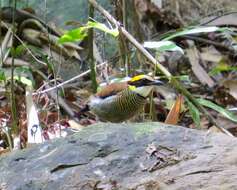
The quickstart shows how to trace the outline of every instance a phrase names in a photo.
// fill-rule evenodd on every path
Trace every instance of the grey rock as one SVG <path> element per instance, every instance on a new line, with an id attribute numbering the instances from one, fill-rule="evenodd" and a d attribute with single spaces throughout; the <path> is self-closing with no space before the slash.
<path id="1" fill-rule="evenodd" d="M 161 190 L 166 189 L 170 190 L 221 189 L 237 189 L 237 139 L 219 133 L 209 134 L 205 131 L 188 129 L 183 127 L 166 125 L 159 123 L 120 124 L 100 123 L 86 128 L 80 132 L 69 137 L 47 142 L 24 150 L 16 151 L 8 155 L 0 157 L 0 190 L 51 190 L 55 189 L 60 190 L 113 190 L 117 189 L 128 190 Z"/>

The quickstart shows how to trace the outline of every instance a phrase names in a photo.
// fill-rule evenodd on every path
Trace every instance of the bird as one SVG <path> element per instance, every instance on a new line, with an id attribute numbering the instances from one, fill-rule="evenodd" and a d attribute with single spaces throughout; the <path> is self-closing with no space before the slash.
<path id="1" fill-rule="evenodd" d="M 156 80 L 150 76 L 142 74 L 143 75 L 138 75 L 131 78 L 125 82 L 117 82 L 109 84 L 101 88 L 101 90 L 91 97 L 85 106 L 81 109 L 80 114 L 81 114 L 87 111 L 90 111 L 96 115 L 101 121 L 117 123 L 125 121 L 131 118 L 141 111 L 145 104 L 147 100 L 147 98 L 151 93 L 154 86 L 159 86 L 164 84 L 161 80 Z"/>

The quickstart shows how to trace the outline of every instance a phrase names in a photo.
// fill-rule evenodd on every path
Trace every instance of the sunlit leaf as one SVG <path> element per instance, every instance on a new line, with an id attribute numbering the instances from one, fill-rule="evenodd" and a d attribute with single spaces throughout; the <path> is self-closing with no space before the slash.
<path id="1" fill-rule="evenodd" d="M 76 29 L 71 30 L 62 36 L 60 37 L 58 42 L 60 43 L 71 42 L 81 41 L 82 40 L 87 36 L 87 32 L 88 28 L 87 26 L 83 26 L 85 27 L 81 27 Z"/>
<path id="2" fill-rule="evenodd" d="M 193 28 L 184 30 L 180 32 L 175 33 L 163 39 L 163 41 L 171 40 L 171 39 L 181 36 L 194 34 L 203 33 L 217 32 L 218 31 L 222 32 L 227 30 L 227 28 L 222 28 L 214 26 L 205 27 L 201 26 L 199 27 Z"/>
<path id="3" fill-rule="evenodd" d="M 196 126 L 196 127 L 200 128 L 200 113 L 196 106 L 191 103 L 187 98 L 186 100 L 189 110 L 189 112 Z"/>
<path id="4" fill-rule="evenodd" d="M 154 49 L 161 52 L 170 51 L 178 51 L 182 53 L 183 55 L 184 53 L 183 49 L 178 46 L 173 42 L 171 41 L 146 41 L 143 46 L 146 48 L 153 49 Z"/>
<path id="5" fill-rule="evenodd" d="M 197 99 L 198 102 L 204 106 L 205 106 L 214 110 L 218 112 L 224 116 L 232 121 L 237 122 L 237 116 L 235 115 L 231 112 L 216 104 L 208 100 L 203 99 L 199 98 L 201 99 Z"/>
<path id="6" fill-rule="evenodd" d="M 14 72 L 14 79 L 30 87 L 33 87 L 35 83 L 31 70 L 30 71 L 29 67 L 17 67 Z"/>
<path id="7" fill-rule="evenodd" d="M 61 43 L 70 42 L 74 42 L 83 40 L 87 35 L 88 29 L 93 28 L 95 28 L 104 32 L 110 34 L 115 37 L 116 37 L 120 34 L 119 33 L 118 29 L 110 29 L 105 25 L 103 23 L 88 21 L 88 23 L 84 26 L 74 29 L 69 31 L 59 38 L 58 42 Z"/>
<path id="8" fill-rule="evenodd" d="M 32 83 L 33 82 L 29 79 L 25 77 L 19 76 L 14 76 L 14 79 L 26 85 L 31 87 L 32 85 L 33 87 Z"/>
<path id="9" fill-rule="evenodd" d="M 110 34 L 115 37 L 116 37 L 120 34 L 119 33 L 118 29 L 109 29 L 105 24 L 97 22 L 88 21 L 88 22 L 87 26 L 90 27 L 92 27 L 100 30 L 106 33 Z"/>

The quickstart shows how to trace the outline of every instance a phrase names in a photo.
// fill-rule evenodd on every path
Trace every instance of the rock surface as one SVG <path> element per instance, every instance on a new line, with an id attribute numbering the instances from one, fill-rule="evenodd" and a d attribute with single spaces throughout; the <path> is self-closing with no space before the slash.
<path id="1" fill-rule="evenodd" d="M 51 190 L 55 189 L 60 190 L 94 190 L 92 189 L 105 190 L 119 189 L 126 190 L 173 190 L 195 190 L 206 189 L 210 190 L 221 189 L 237 189 L 237 140 L 222 134 L 208 134 L 203 131 L 193 130 L 175 126 L 170 126 L 159 123 L 119 124 L 100 123 L 86 128 L 79 133 L 73 135 L 66 138 L 49 142 L 20 151 L 17 151 L 0 158 L 0 190 Z"/>

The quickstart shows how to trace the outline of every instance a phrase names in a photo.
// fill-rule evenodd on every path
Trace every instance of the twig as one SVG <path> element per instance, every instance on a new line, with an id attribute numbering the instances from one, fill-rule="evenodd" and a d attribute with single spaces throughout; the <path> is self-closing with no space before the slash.
<path id="1" fill-rule="evenodd" d="M 54 90 L 63 86 L 76 80 L 90 73 L 91 71 L 92 70 L 88 70 L 70 79 L 59 84 L 55 86 L 42 91 L 33 93 L 33 95 L 37 95 L 49 92 L 50 91 Z M 95 67 L 101 67 L 106 64 L 108 63 L 106 62 L 104 62 L 100 64 Z"/>
<path id="2" fill-rule="evenodd" d="M 89 49 L 88 59 L 90 66 L 90 70 L 91 70 L 90 74 L 92 85 L 92 89 L 95 94 L 97 89 L 98 84 L 97 86 L 96 75 L 96 66 L 94 56 L 94 32 L 93 28 L 90 28 L 88 31 L 88 47 L 89 45 L 88 49 Z M 89 18 L 94 18 L 94 8 L 90 3 L 89 6 Z"/>
<path id="3" fill-rule="evenodd" d="M 16 101 L 14 79 L 14 65 L 15 53 L 16 52 L 12 53 L 11 71 L 11 89 L 10 96 L 11 104 L 12 122 L 12 127 L 11 129 L 12 133 L 10 134 L 17 136 L 18 136 L 20 131 L 17 125 L 17 114 Z M 13 4 L 14 8 L 13 11 L 12 28 L 12 32 L 13 36 L 12 41 L 12 47 L 14 50 L 15 52 L 16 48 L 14 45 L 14 41 L 15 41 L 14 37 L 15 33 L 15 12 L 17 4 L 16 0 L 13 0 Z M 13 144 L 14 147 L 17 145 Z M 10 149 L 12 148 L 11 146 Z"/>
<path id="4" fill-rule="evenodd" d="M 52 87 L 42 91 L 33 93 L 33 95 L 37 95 L 49 92 L 49 91 L 54 90 L 57 88 L 59 88 L 76 80 L 90 73 L 90 70 L 88 70 L 68 80 L 61 83 L 56 86 Z M 98 65 L 95 66 L 98 68 L 99 68 L 107 64 L 108 62 L 106 61 Z M 115 59 L 118 59 L 119 56 L 115 56 Z"/>

